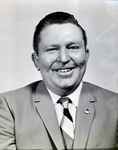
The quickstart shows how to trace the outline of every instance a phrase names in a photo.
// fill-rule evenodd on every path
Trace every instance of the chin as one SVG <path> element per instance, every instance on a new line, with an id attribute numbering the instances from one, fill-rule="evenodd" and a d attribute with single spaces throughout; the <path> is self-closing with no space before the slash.
<path id="1" fill-rule="evenodd" d="M 61 85 L 58 86 L 62 89 L 69 90 L 74 88 L 75 86 L 75 84 L 66 84 L 61 86 Z"/>

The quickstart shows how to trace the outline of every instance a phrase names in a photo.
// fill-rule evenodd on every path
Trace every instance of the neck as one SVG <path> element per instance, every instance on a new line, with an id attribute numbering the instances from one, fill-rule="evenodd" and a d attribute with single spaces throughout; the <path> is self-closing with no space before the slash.
<path id="1" fill-rule="evenodd" d="M 62 89 L 58 89 L 60 88 L 57 89 L 57 88 L 53 89 L 49 87 L 47 87 L 50 91 L 59 96 L 64 97 L 69 95 L 73 93 L 78 87 L 79 86 L 71 88 L 70 87 L 65 89 L 66 88 Z M 80 85 L 80 84 L 79 83 L 79 85 Z"/>

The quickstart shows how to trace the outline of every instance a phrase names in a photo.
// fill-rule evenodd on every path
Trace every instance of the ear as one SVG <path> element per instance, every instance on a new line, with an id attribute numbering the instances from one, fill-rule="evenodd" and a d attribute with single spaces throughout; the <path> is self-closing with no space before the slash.
<path id="1" fill-rule="evenodd" d="M 89 49 L 86 49 L 85 54 L 86 52 L 86 61 L 87 63 L 89 58 L 90 52 L 89 54 Z"/>
<path id="2" fill-rule="evenodd" d="M 38 72 L 40 70 L 38 58 L 38 56 L 35 52 L 33 53 L 32 54 L 32 59 L 34 63 L 36 68 L 37 68 Z"/>

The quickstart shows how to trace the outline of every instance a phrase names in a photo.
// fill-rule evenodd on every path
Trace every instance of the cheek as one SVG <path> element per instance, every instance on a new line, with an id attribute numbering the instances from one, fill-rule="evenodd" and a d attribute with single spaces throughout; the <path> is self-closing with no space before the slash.
<path id="1" fill-rule="evenodd" d="M 52 55 L 48 54 L 44 53 L 46 54 L 41 54 L 39 58 L 39 60 L 40 68 L 44 68 L 42 69 L 46 68 L 50 68 L 55 61 L 55 57 Z"/>
<path id="2" fill-rule="evenodd" d="M 86 63 L 86 57 L 85 53 L 81 53 L 83 54 L 77 54 L 72 56 L 73 59 L 77 65 L 84 64 Z"/>

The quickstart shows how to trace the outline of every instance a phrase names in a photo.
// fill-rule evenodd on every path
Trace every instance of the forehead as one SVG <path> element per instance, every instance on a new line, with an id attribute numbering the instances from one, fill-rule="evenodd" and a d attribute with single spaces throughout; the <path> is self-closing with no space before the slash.
<path id="1" fill-rule="evenodd" d="M 81 29 L 77 26 L 71 23 L 66 23 L 64 24 L 53 24 L 48 26 L 43 29 L 40 36 L 41 40 L 40 42 L 44 42 L 42 43 L 48 42 L 46 43 L 55 42 L 62 42 L 66 40 L 83 40 L 82 33 Z"/>

